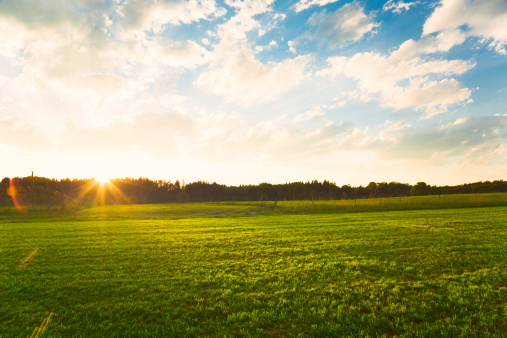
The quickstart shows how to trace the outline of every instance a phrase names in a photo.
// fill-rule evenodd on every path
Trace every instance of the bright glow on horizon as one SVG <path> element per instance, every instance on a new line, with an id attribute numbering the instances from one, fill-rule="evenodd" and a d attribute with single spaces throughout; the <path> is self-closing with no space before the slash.
<path id="1" fill-rule="evenodd" d="M 106 185 L 111 183 L 111 178 L 103 176 L 98 176 L 100 177 L 95 177 L 95 181 L 102 185 Z"/>

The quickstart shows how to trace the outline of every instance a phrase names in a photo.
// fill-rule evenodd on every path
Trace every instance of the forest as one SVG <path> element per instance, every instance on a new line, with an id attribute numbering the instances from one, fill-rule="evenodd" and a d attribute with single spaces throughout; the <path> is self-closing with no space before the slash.
<path id="1" fill-rule="evenodd" d="M 230 186 L 202 181 L 185 184 L 178 181 L 153 180 L 146 178 L 118 178 L 102 183 L 94 179 L 63 179 L 59 180 L 42 177 L 4 177 L 0 183 L 0 206 L 9 206 L 13 205 L 59 207 L 76 206 L 87 206 L 107 204 L 145 204 L 203 202 L 303 200 L 328 200 L 435 195 L 507 192 L 507 181 L 500 180 L 470 183 L 452 186 L 432 186 L 420 181 L 414 185 L 396 182 L 371 182 L 366 186 L 353 187 L 349 185 L 339 186 L 333 182 L 326 181 L 296 182 L 281 184 L 262 183 L 257 185 L 248 185 Z"/>

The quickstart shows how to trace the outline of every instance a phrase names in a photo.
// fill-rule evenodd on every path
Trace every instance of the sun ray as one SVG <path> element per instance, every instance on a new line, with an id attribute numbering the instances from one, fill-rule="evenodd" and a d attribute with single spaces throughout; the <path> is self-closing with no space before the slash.
<path id="1" fill-rule="evenodd" d="M 111 191 L 113 198 L 115 198 L 116 202 L 119 200 L 124 203 L 129 201 L 126 195 L 116 186 L 112 180 L 109 180 L 109 184 L 108 187 Z"/>

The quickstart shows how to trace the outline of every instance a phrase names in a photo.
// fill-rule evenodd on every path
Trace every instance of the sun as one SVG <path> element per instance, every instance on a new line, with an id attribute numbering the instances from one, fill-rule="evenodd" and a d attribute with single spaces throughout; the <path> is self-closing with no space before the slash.
<path id="1" fill-rule="evenodd" d="M 96 176 L 95 179 L 95 181 L 102 185 L 105 185 L 110 183 L 111 182 L 111 178 L 106 176 Z"/>

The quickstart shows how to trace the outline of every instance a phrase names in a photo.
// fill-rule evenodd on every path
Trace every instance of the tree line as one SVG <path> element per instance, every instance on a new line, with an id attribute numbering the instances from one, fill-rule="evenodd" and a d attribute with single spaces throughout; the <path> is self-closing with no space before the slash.
<path id="1" fill-rule="evenodd" d="M 114 179 L 107 183 L 100 183 L 94 179 L 63 179 L 59 180 L 42 177 L 3 178 L 0 184 L 0 206 L 16 205 L 27 206 L 67 207 L 78 205 L 90 206 L 104 204 L 131 204 L 205 202 L 244 201 L 310 200 L 364 199 L 369 198 L 431 195 L 507 192 L 507 182 L 502 180 L 478 182 L 452 186 L 431 186 L 422 181 L 414 185 L 396 182 L 371 182 L 366 186 L 353 187 L 349 185 L 339 186 L 333 182 L 326 181 L 296 182 L 281 184 L 262 183 L 257 185 L 248 185 L 230 186 L 202 181 L 186 184 L 178 181 L 153 180 L 146 178 L 122 178 Z"/>

